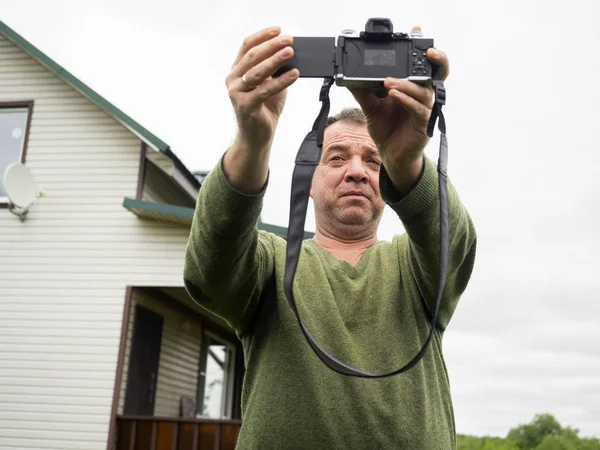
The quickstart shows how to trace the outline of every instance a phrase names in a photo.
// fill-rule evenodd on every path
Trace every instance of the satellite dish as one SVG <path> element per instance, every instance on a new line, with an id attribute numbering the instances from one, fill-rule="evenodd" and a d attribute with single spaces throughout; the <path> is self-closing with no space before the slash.
<path id="1" fill-rule="evenodd" d="M 10 203 L 9 207 L 11 211 L 20 217 L 22 222 L 30 207 L 43 193 L 38 189 L 32 174 L 30 170 L 23 164 L 19 162 L 14 162 L 9 165 L 4 172 L 3 181 L 3 186 Z"/>

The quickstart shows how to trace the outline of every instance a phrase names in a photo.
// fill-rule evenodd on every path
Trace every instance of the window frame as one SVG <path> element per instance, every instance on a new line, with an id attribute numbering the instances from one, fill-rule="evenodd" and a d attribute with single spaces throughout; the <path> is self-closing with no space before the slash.
<path id="1" fill-rule="evenodd" d="M 21 152 L 20 162 L 25 165 L 28 146 L 31 124 L 33 114 L 34 100 L 25 100 L 23 101 L 0 101 L 0 109 L 8 109 L 27 108 L 28 112 L 25 131 L 25 135 Z M 9 199 L 6 197 L 0 196 L 0 209 L 7 209 L 9 205 Z M 0 178 L 0 183 L 2 182 L 2 178 L 4 174 L 4 169 L 1 169 Z"/>
<path id="2" fill-rule="evenodd" d="M 235 409 L 235 389 L 237 357 L 237 348 L 234 342 L 224 335 L 204 327 L 202 333 L 202 337 L 198 370 L 198 379 L 196 397 L 196 409 L 195 413 L 196 417 L 203 418 L 208 417 L 202 415 L 201 411 L 204 405 L 204 394 L 206 386 L 206 366 L 208 354 L 208 342 L 211 340 L 223 345 L 227 348 L 230 354 L 226 375 L 226 383 L 223 387 L 221 403 L 221 411 L 219 419 L 229 419 L 233 417 Z"/>

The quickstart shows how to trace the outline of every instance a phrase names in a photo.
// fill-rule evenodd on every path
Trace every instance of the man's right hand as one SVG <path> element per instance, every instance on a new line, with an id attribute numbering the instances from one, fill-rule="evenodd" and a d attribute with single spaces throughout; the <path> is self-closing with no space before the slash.
<path id="1" fill-rule="evenodd" d="M 280 36 L 280 27 L 272 27 L 260 31 L 246 38 L 243 43 L 230 73 L 226 79 L 229 95 L 235 111 L 239 130 L 236 144 L 248 150 L 256 152 L 268 151 L 273 140 L 277 124 L 285 103 L 286 95 L 286 89 L 299 77 L 298 69 L 293 69 L 276 78 L 272 78 L 273 74 L 293 57 L 292 43 L 294 39 L 290 36 Z"/>

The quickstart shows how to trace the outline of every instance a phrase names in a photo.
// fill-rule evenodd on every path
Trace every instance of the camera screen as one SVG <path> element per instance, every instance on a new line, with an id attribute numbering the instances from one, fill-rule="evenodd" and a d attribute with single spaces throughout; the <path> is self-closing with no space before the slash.
<path id="1" fill-rule="evenodd" d="M 396 51 L 389 49 L 365 49 L 364 54 L 364 64 L 367 66 L 396 66 Z"/>

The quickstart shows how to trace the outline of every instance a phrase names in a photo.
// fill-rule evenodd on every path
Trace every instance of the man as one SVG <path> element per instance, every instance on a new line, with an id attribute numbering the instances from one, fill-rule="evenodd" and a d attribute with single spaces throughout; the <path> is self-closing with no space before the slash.
<path id="1" fill-rule="evenodd" d="M 256 228 L 268 179 L 270 150 L 277 123 L 285 103 L 286 90 L 299 76 L 295 69 L 275 79 L 270 76 L 293 56 L 291 36 L 280 36 L 279 27 L 261 31 L 245 39 L 226 82 L 238 122 L 238 137 L 204 182 L 199 197 L 186 255 L 184 279 L 188 292 L 199 304 L 228 321 L 243 342 L 246 369 L 242 400 L 243 422 L 238 441 L 238 449 L 385 449 L 446 450 L 455 448 L 455 428 L 449 383 L 441 347 L 443 333 L 470 278 L 475 256 L 475 232 L 469 216 L 449 183 L 450 253 L 447 282 L 433 340 L 422 360 L 412 369 L 397 376 L 377 380 L 350 377 L 334 373 L 319 360 L 305 340 L 283 293 L 286 241 Z M 364 90 L 351 91 L 363 110 L 346 110 L 331 120 L 325 131 L 322 157 L 314 176 L 311 192 L 315 207 L 316 229 L 314 239 L 303 242 L 294 284 L 294 296 L 304 323 L 317 341 L 333 355 L 352 366 L 371 373 L 385 373 L 406 364 L 420 350 L 429 330 L 428 323 L 437 285 L 439 236 L 439 209 L 436 168 L 422 153 L 428 140 L 426 130 L 432 103 L 432 90 L 404 80 L 387 79 L 388 96 L 381 99 Z M 386 202 L 403 221 L 406 231 L 389 242 L 377 241 L 377 228 Z M 442 52 L 430 49 L 427 56 L 447 75 L 448 61 Z"/>

